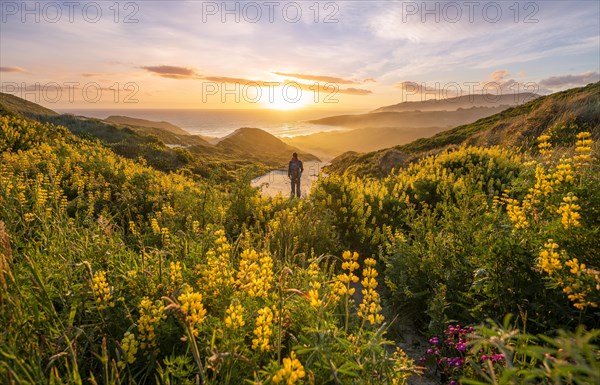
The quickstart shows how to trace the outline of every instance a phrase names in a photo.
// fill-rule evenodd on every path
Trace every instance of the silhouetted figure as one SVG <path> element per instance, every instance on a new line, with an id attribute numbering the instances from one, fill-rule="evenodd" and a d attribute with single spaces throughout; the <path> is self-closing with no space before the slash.
<path id="1" fill-rule="evenodd" d="M 295 196 L 299 197 L 301 196 L 300 183 L 301 177 L 303 170 L 303 163 L 298 158 L 298 154 L 293 152 L 292 158 L 289 163 L 288 168 L 288 176 L 291 180 L 291 197 Z"/>

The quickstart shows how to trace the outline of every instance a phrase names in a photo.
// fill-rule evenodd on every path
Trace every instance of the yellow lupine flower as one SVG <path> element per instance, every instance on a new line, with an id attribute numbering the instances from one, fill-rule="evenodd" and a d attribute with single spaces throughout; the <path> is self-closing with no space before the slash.
<path id="1" fill-rule="evenodd" d="M 98 304 L 98 309 L 101 310 L 105 309 L 107 307 L 114 307 L 112 292 L 112 287 L 110 287 L 106 279 L 105 271 L 97 271 L 94 275 L 92 279 L 92 288 Z"/>
<path id="2" fill-rule="evenodd" d="M 554 272 L 559 271 L 562 267 L 562 266 L 558 252 L 557 253 L 558 245 L 552 240 L 548 240 L 548 242 L 544 245 L 544 249 L 540 252 L 538 260 L 538 267 L 550 275 L 554 274 Z"/>
<path id="3" fill-rule="evenodd" d="M 315 308 L 318 308 L 322 306 L 323 302 L 319 293 L 318 289 L 312 288 L 314 289 L 309 289 L 307 293 L 307 297 L 311 306 Z"/>
<path id="4" fill-rule="evenodd" d="M 192 229 L 193 233 L 198 234 L 200 230 L 200 222 L 196 220 L 195 219 L 192 223 Z"/>
<path id="5" fill-rule="evenodd" d="M 237 276 L 236 284 L 252 297 L 264 297 L 269 294 L 273 280 L 273 261 L 269 253 L 263 252 L 259 254 L 254 250 L 243 250 L 240 256 L 240 264 Z"/>
<path id="6" fill-rule="evenodd" d="M 161 229 L 156 218 L 152 218 L 151 221 L 151 226 L 152 230 L 155 235 L 161 234 Z"/>
<path id="7" fill-rule="evenodd" d="M 198 285 L 204 293 L 210 293 L 212 298 L 218 297 L 224 289 L 234 284 L 234 272 L 233 265 L 230 254 L 231 246 L 227 240 L 225 233 L 222 229 L 214 232 L 214 247 L 208 250 L 206 257 L 206 263 L 197 265 L 196 269 L 201 277 L 198 281 Z"/>
<path id="8" fill-rule="evenodd" d="M 570 163 L 570 159 L 566 158 L 561 158 L 560 162 L 557 166 L 553 177 L 556 183 L 571 183 L 574 179 L 574 175 L 573 170 Z"/>
<path id="9" fill-rule="evenodd" d="M 171 293 L 175 291 L 175 289 L 183 283 L 182 266 L 180 260 L 175 262 L 170 262 L 169 269 L 169 290 Z"/>
<path id="10" fill-rule="evenodd" d="M 164 227 L 160 229 L 161 238 L 162 242 L 164 245 L 168 245 L 170 241 L 170 232 L 168 228 Z"/>
<path id="11" fill-rule="evenodd" d="M 305 372 L 304 368 L 302 364 L 297 358 L 294 351 L 292 351 L 289 358 L 283 358 L 283 367 L 273 376 L 272 380 L 275 384 L 284 383 L 287 385 L 293 385 L 297 383 L 297 381 L 305 377 Z"/>
<path id="12" fill-rule="evenodd" d="M 592 149 L 591 147 L 594 142 L 590 139 L 592 135 L 588 132 L 581 132 L 575 137 L 577 138 L 575 151 L 577 155 L 575 155 L 573 159 L 577 167 L 582 167 L 588 165 L 591 160 L 591 155 Z"/>
<path id="13" fill-rule="evenodd" d="M 178 297 L 178 301 L 180 302 L 182 311 L 186 318 L 186 320 L 189 324 L 194 335 L 198 335 L 198 326 L 203 322 L 207 312 L 203 305 L 202 300 L 203 298 L 201 293 L 197 293 L 190 289 L 188 289 Z"/>
<path id="14" fill-rule="evenodd" d="M 252 339 L 252 349 L 256 350 L 260 350 L 262 352 L 271 350 L 270 339 L 273 334 L 272 326 L 274 322 L 274 316 L 273 312 L 270 307 L 266 306 L 266 307 L 259 309 L 255 328 L 253 332 L 256 338 Z"/>
<path id="15" fill-rule="evenodd" d="M 530 192 L 535 196 L 549 196 L 553 191 L 553 183 L 549 174 L 547 174 L 545 169 L 539 164 L 536 168 L 535 173 L 536 182 L 533 188 Z"/>
<path id="16" fill-rule="evenodd" d="M 570 268 L 570 273 L 573 274 L 580 274 L 581 272 L 582 271 L 586 269 L 586 265 L 582 263 L 583 264 L 579 264 L 578 258 L 574 258 L 564 263 L 564 264 Z"/>
<path id="17" fill-rule="evenodd" d="M 244 310 L 243 306 L 241 304 L 237 304 L 231 303 L 226 312 L 226 317 L 224 321 L 227 328 L 236 329 L 244 326 L 245 322 L 243 318 Z"/>
<path id="18" fill-rule="evenodd" d="M 572 227 L 577 227 L 581 225 L 580 223 L 581 215 L 579 214 L 580 206 L 575 203 L 577 201 L 577 197 L 570 193 L 569 195 L 563 198 L 563 201 L 557 211 L 560 214 L 562 214 L 562 219 L 561 221 L 564 228 L 568 229 Z"/>
<path id="19" fill-rule="evenodd" d="M 138 342 L 135 337 L 136 336 L 128 331 L 126 331 L 121 342 L 121 348 L 123 352 L 121 359 L 117 365 L 121 368 L 125 368 L 126 364 L 132 364 L 135 362 L 138 349 Z"/>
<path id="20" fill-rule="evenodd" d="M 165 317 L 164 311 L 164 307 L 160 301 L 153 303 L 145 296 L 141 301 L 139 307 L 140 316 L 137 325 L 139 334 L 138 336 L 141 350 L 151 349 L 157 345 L 156 338 L 156 328 Z"/>
<path id="21" fill-rule="evenodd" d="M 514 199 L 506 199 L 506 206 L 507 214 L 509 218 L 513 224 L 515 229 L 521 229 L 529 227 L 529 223 L 526 216 L 523 208 L 519 206 L 519 202 Z"/>
<path id="22" fill-rule="evenodd" d="M 138 235 L 139 233 L 136 228 L 135 222 L 131 221 L 129 221 L 129 229 L 132 235 Z"/>
<path id="23" fill-rule="evenodd" d="M 362 284 L 364 289 L 362 291 L 363 299 L 359 307 L 358 316 L 373 325 L 382 323 L 384 319 L 383 315 L 381 313 L 382 308 L 380 304 L 380 297 L 376 290 L 378 284 L 376 278 L 379 274 L 375 268 L 376 262 L 373 258 L 369 258 L 364 261 L 366 267 L 363 270 L 363 277 Z"/>
<path id="24" fill-rule="evenodd" d="M 552 145 L 548 141 L 552 138 L 548 135 L 545 134 L 540 136 L 537 139 L 539 143 L 538 148 L 540 152 L 543 156 L 548 156 L 551 151 L 551 149 Z"/>

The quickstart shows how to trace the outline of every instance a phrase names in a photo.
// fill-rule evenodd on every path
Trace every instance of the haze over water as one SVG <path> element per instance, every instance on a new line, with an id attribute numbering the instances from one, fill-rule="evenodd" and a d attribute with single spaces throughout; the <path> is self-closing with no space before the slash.
<path id="1" fill-rule="evenodd" d="M 121 115 L 155 121 L 166 121 L 182 128 L 192 134 L 220 137 L 226 136 L 241 127 L 253 127 L 260 128 L 274 135 L 288 137 L 337 130 L 348 130 L 343 127 L 310 124 L 305 121 L 333 115 L 359 113 L 366 111 L 312 110 L 279 111 L 267 110 L 231 109 L 72 109 L 68 110 L 56 109 L 61 113 L 70 113 L 95 118 L 104 119 L 112 115 Z"/>

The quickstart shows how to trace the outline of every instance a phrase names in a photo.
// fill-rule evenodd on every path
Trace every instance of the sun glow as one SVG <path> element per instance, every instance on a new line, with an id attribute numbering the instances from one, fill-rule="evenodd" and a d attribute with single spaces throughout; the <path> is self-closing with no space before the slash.
<path id="1" fill-rule="evenodd" d="M 308 91 L 294 87 L 278 86 L 265 91 L 262 96 L 260 102 L 265 108 L 283 111 L 287 111 L 299 109 L 305 106 L 312 101 Z"/>

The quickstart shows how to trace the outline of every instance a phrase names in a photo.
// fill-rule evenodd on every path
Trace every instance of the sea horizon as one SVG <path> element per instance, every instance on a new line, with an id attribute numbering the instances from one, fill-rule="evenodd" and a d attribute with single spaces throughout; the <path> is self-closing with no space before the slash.
<path id="1" fill-rule="evenodd" d="M 100 119 L 105 119 L 113 115 L 125 116 L 159 122 L 164 121 L 175 125 L 187 131 L 191 134 L 216 137 L 224 137 L 238 129 L 244 127 L 260 128 L 276 136 L 283 137 L 291 137 L 331 131 L 348 130 L 347 127 L 312 124 L 306 121 L 337 115 L 366 113 L 369 110 L 312 110 L 308 109 L 283 111 L 264 109 L 146 109 L 142 108 L 128 109 L 115 109 L 99 108 L 97 109 L 55 109 L 60 113 L 64 113 Z"/>

